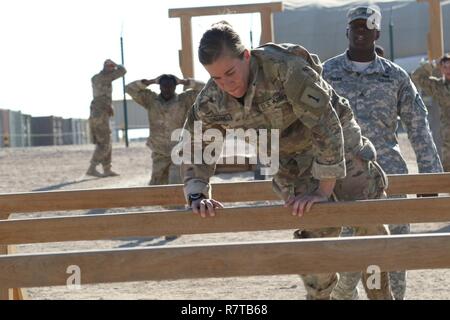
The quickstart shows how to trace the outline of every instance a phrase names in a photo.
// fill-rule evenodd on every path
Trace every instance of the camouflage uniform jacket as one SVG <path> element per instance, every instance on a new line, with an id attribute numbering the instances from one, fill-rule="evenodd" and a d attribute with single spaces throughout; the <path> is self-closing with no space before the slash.
<path id="1" fill-rule="evenodd" d="M 140 105 L 148 111 L 148 118 L 150 130 L 150 136 L 149 141 L 151 149 L 165 155 L 170 155 L 173 147 L 177 142 L 171 141 L 171 135 L 174 130 L 182 128 L 186 119 L 186 115 L 188 111 L 192 106 L 198 93 L 203 87 L 205 83 L 189 79 L 189 84 L 183 88 L 185 91 L 179 94 L 175 94 L 173 98 L 167 101 L 161 96 L 151 90 L 140 80 L 132 82 L 126 86 L 126 92 Z"/>
<path id="2" fill-rule="evenodd" d="M 321 78 L 321 65 L 317 56 L 311 54 L 300 46 L 268 44 L 251 51 L 249 87 L 242 104 L 236 99 L 220 89 L 211 78 L 199 95 L 188 116 L 185 127 L 192 135 L 194 121 L 202 121 L 203 131 L 212 128 L 222 130 L 240 128 L 245 129 L 278 129 L 280 137 L 279 144 L 279 158 L 280 166 L 287 165 L 293 159 L 301 159 L 302 164 L 297 177 L 307 172 L 318 180 L 335 178 L 340 180 L 346 176 L 344 151 L 354 153 L 362 149 L 362 139 L 359 127 L 354 119 L 352 111 L 346 100 L 337 95 L 333 89 Z M 211 197 L 209 179 L 214 172 L 214 165 L 184 163 L 181 168 L 185 186 L 185 196 L 199 192 Z M 292 175 L 292 180 L 296 181 L 296 176 Z"/>
<path id="3" fill-rule="evenodd" d="M 385 172 L 389 174 L 404 174 L 408 173 L 406 162 L 401 154 L 396 133 L 398 115 L 406 127 L 408 137 L 416 154 L 419 171 L 423 173 L 442 172 L 442 167 L 427 119 L 427 109 L 407 73 L 398 65 L 378 56 L 362 73 L 356 72 L 346 53 L 325 61 L 323 73 L 324 79 L 329 82 L 338 93 L 349 100 L 357 121 L 362 130 L 362 134 L 370 139 L 376 147 L 377 153 L 377 160 Z"/>
<path id="4" fill-rule="evenodd" d="M 438 103 L 441 108 L 442 115 L 450 115 L 450 81 L 446 81 L 444 76 L 440 78 L 432 76 L 433 72 L 433 66 L 429 63 L 425 63 L 412 73 L 412 77 L 413 81 L 424 91 L 426 95 L 431 96 Z M 443 117 L 448 123 L 449 116 Z"/>
<path id="5" fill-rule="evenodd" d="M 125 75 L 126 69 L 122 66 L 118 65 L 114 71 L 108 72 L 102 71 L 91 78 L 93 92 L 93 99 L 91 103 L 91 118 L 105 118 L 109 119 L 112 101 L 112 82 L 117 79 Z"/>

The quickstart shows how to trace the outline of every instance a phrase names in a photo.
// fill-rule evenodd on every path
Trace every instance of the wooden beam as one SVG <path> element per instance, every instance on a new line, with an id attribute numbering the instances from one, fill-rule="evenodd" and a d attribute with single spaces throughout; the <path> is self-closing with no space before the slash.
<path id="1" fill-rule="evenodd" d="M 444 52 L 444 45 L 442 16 L 441 1 L 439 0 L 416 0 L 421 3 L 427 2 L 429 6 L 429 32 L 427 37 L 428 41 L 428 50 L 429 60 L 438 59 L 443 56 Z"/>
<path id="2" fill-rule="evenodd" d="M 0 194 L 0 212 L 24 213 L 31 212 L 77 210 L 101 208 L 138 207 L 144 206 L 167 205 L 184 205 L 185 203 L 181 185 L 166 185 L 164 186 L 157 186 L 126 188 L 58 191 L 6 194 Z M 394 175 L 389 176 L 389 194 L 443 193 L 450 193 L 450 173 L 438 174 Z M 225 202 L 260 201 L 269 200 L 279 200 L 277 196 L 273 193 L 270 181 L 254 181 L 250 182 L 222 183 L 212 185 L 213 194 L 216 199 Z"/>
<path id="3" fill-rule="evenodd" d="M 238 5 L 219 6 L 201 7 L 177 8 L 169 9 L 169 17 L 173 18 L 185 16 L 205 16 L 216 15 L 237 14 L 252 13 L 259 12 L 267 10 L 273 12 L 283 11 L 283 6 L 282 2 L 271 2 L 269 3 L 261 3 Z"/>
<path id="4" fill-rule="evenodd" d="M 450 173 L 430 173 L 428 174 L 418 174 L 396 175 L 388 175 L 388 181 L 389 185 L 387 191 L 389 195 L 416 194 L 437 193 L 450 193 Z"/>
<path id="5" fill-rule="evenodd" d="M 293 217 L 289 208 L 281 206 L 269 206 L 219 209 L 216 217 L 203 219 L 189 211 L 184 210 L 159 212 L 110 214 L 9 220 L 0 221 L 0 244 L 15 244 L 45 242 L 95 240 L 119 238 L 161 236 L 173 234 L 195 234 L 273 230 L 282 230 L 300 228 L 313 228 L 336 227 L 347 225 L 399 224 L 410 223 L 441 222 L 450 221 L 450 196 L 439 198 L 401 199 L 375 200 L 316 204 L 311 211 L 302 218 Z"/>
<path id="6" fill-rule="evenodd" d="M 239 5 L 222 6 L 181 8 L 169 9 L 169 18 L 180 18 L 181 22 L 182 49 L 180 53 L 180 67 L 185 78 L 194 77 L 194 68 L 192 42 L 192 34 L 191 19 L 192 17 L 216 15 L 252 13 L 259 12 L 261 15 L 261 44 L 268 42 L 273 42 L 273 12 L 281 11 L 283 10 L 283 6 L 282 2 L 272 2 L 268 3 L 262 3 Z"/>
<path id="7" fill-rule="evenodd" d="M 443 56 L 444 51 L 443 40 L 443 33 L 442 16 L 440 0 L 430 0 L 429 4 L 430 8 L 430 41 L 431 39 L 430 48 L 430 59 L 438 59 Z"/>
<path id="8" fill-rule="evenodd" d="M 5 287 L 6 288 L 0 287 L 0 300 L 10 300 L 11 297 L 11 293 L 9 288 Z M 7 255 L 8 253 L 8 248 L 7 243 L 8 245 L 7 241 L 5 244 L 0 244 L 0 256 L 3 255 Z M 8 219 L 9 215 L 9 214 L 2 210 L 1 212 L 0 210 L 0 219 Z"/>
<path id="9" fill-rule="evenodd" d="M 29 298 L 27 292 L 26 294 L 26 289 L 20 288 L 13 288 L 9 289 L 9 299 L 12 300 L 28 300 Z M 16 247 L 14 245 L 10 245 L 8 246 L 7 247 L 7 254 L 12 255 L 17 253 Z"/>
<path id="10" fill-rule="evenodd" d="M 7 287 L 1 287 L 0 285 L 0 300 L 9 300 L 11 299 L 12 291 Z M 7 245 L 0 245 L 0 256 L 8 254 Z"/>
<path id="11" fill-rule="evenodd" d="M 187 246 L 177 246 L 161 248 L 141 248 L 62 253 L 31 254 L 0 257 L 0 284 L 4 287 L 35 287 L 61 285 L 66 285 L 69 276 L 66 272 L 69 266 L 79 266 L 81 273 L 81 284 L 153 280 L 153 281 L 198 278 L 252 276 L 294 274 L 322 273 L 366 270 L 368 266 L 377 265 L 384 271 L 450 268 L 450 234 L 433 234 L 416 236 L 364 237 L 294 240 L 286 241 Z"/>
<path id="12" fill-rule="evenodd" d="M 18 288 L 0 288 L 0 300 L 23 300 L 28 299 L 28 297 L 24 289 Z M 15 246 L 9 245 L 5 242 L 6 243 L 0 244 L 0 255 L 16 254 L 16 250 Z M 4 212 L 0 214 L 0 219 L 8 219 L 10 214 Z"/>
<path id="13" fill-rule="evenodd" d="M 271 10 L 267 9 L 266 10 L 262 10 L 260 13 L 261 17 L 261 36 L 260 43 L 261 45 L 270 42 L 274 42 L 273 20 L 273 13 Z"/>
<path id="14" fill-rule="evenodd" d="M 185 15 L 180 16 L 181 34 L 182 43 L 181 58 L 181 65 L 184 78 L 194 78 L 193 52 L 192 35 L 191 16 Z"/>

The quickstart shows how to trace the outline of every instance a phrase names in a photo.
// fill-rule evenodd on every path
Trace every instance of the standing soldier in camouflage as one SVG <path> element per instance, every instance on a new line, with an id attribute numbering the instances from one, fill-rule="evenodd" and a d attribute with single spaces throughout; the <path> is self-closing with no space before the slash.
<path id="1" fill-rule="evenodd" d="M 443 167 L 446 172 L 450 172 L 450 54 L 446 54 L 440 59 L 438 63 L 434 61 L 425 63 L 412 73 L 412 80 L 425 92 L 425 94 L 430 96 L 440 105 L 440 120 L 441 136 L 443 141 L 442 156 Z M 438 78 L 433 76 L 434 71 L 438 68 L 442 77 Z"/>
<path id="2" fill-rule="evenodd" d="M 377 8 L 362 6 L 351 9 L 348 14 L 347 37 L 349 41 L 349 47 L 346 52 L 325 62 L 323 73 L 324 79 L 334 87 L 337 93 L 347 98 L 364 135 L 374 143 L 378 155 L 377 160 L 387 174 L 404 174 L 408 173 L 406 162 L 401 154 L 396 134 L 398 115 L 405 124 L 409 139 L 414 149 L 417 159 L 418 166 L 421 173 L 441 172 L 442 168 L 438 154 L 428 125 L 426 108 L 414 85 L 406 72 L 397 65 L 375 54 L 375 41 L 379 39 L 380 31 L 381 15 Z M 343 273 L 334 293 L 336 299 L 356 299 L 358 294 L 356 286 L 359 280 L 359 274 Z M 390 273 L 391 284 L 395 299 L 404 299 L 406 284 L 406 271 Z M 390 225 L 391 234 L 405 234 L 410 232 L 410 225 Z M 352 233 L 352 228 L 346 228 L 344 232 L 348 235 Z"/>
<path id="3" fill-rule="evenodd" d="M 99 177 L 116 176 L 119 174 L 111 170 L 112 153 L 111 134 L 109 123 L 109 119 L 113 116 L 114 112 L 112 106 L 112 81 L 113 81 L 125 75 L 126 71 L 125 67 L 118 65 L 109 59 L 104 62 L 103 70 L 99 73 L 92 77 L 93 99 L 91 103 L 89 123 L 93 141 L 96 146 L 94 153 L 91 160 L 91 164 L 86 174 Z M 104 173 L 98 172 L 96 168 L 98 164 L 102 164 Z"/>
<path id="4" fill-rule="evenodd" d="M 185 131 L 194 134 L 194 121 L 201 121 L 202 130 L 216 129 L 223 133 L 228 129 L 269 129 L 279 131 L 279 159 L 280 167 L 273 180 L 274 191 L 285 201 L 286 207 L 291 207 L 293 216 L 301 217 L 317 202 L 364 199 L 375 199 L 383 197 L 385 188 L 385 174 L 375 161 L 375 150 L 369 140 L 361 136 L 360 129 L 346 100 L 339 96 L 321 77 L 321 65 L 317 56 L 311 54 L 301 46 L 268 44 L 251 51 L 245 48 L 236 32 L 225 22 L 220 22 L 204 33 L 199 45 L 199 59 L 211 77 L 190 111 L 185 126 Z M 223 207 L 221 203 L 212 199 L 209 180 L 214 172 L 215 164 L 189 162 L 191 159 L 184 159 L 182 166 L 185 196 L 193 211 L 203 217 L 216 215 L 215 209 Z M 338 279 L 337 273 L 301 275 L 307 292 L 307 299 L 329 299 Z M 331 228 L 299 230 L 294 233 L 296 238 L 336 237 L 340 234 L 341 228 Z M 379 290 L 371 290 L 374 298 L 392 299 L 387 273 L 382 273 L 384 286 Z M 365 234 L 389 234 L 383 225 L 362 228 Z M 193 147 L 195 140 L 184 141 L 184 147 Z M 203 141 L 203 150 L 210 146 L 209 142 Z"/>
<path id="5" fill-rule="evenodd" d="M 152 173 L 149 185 L 177 184 L 181 182 L 179 166 L 174 165 L 171 160 L 171 152 L 176 143 L 171 140 L 172 132 L 177 129 L 182 128 L 185 121 L 187 112 L 192 106 L 198 93 L 203 88 L 204 83 L 190 79 L 185 79 L 181 80 L 174 76 L 165 74 L 150 80 L 145 79 L 132 82 L 126 86 L 126 92 L 140 105 L 148 111 L 148 118 L 150 130 L 150 135 L 147 144 L 152 151 Z M 153 84 L 159 84 L 160 88 L 160 95 L 147 88 L 147 87 Z M 178 94 L 175 92 L 176 86 L 181 84 L 184 85 L 184 92 Z"/>

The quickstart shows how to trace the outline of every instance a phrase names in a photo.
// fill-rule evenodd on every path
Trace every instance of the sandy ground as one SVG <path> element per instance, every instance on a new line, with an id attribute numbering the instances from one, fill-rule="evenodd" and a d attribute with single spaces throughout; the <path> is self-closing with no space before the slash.
<path id="1" fill-rule="evenodd" d="M 45 147 L 14 149 L 0 149 L 0 193 L 122 187 L 145 186 L 149 180 L 151 167 L 149 151 L 142 142 L 131 144 L 128 149 L 121 145 L 115 145 L 113 152 L 113 169 L 121 173 L 119 177 L 101 179 L 84 176 L 93 150 L 93 145 L 79 146 Z M 79 290 L 60 287 L 28 288 L 27 293 L 31 299 L 304 299 L 305 291 L 301 281 L 297 275 L 279 276 L 231 278 L 167 281 L 157 281 L 88 285 L 84 285 Z M 283 231 L 229 233 L 201 235 L 186 235 L 169 242 L 162 238 L 119 239 L 104 241 L 90 241 L 21 245 L 16 248 L 19 253 L 106 249 L 113 248 L 168 246 L 190 244 L 247 241 L 287 240 L 292 238 L 292 229 Z M 450 269 L 440 270 L 409 271 L 408 276 L 407 299 L 450 299 Z M 87 214 L 108 212 L 141 211 L 149 208 L 129 208 L 125 210 L 120 209 L 26 214 L 14 214 L 13 218 L 76 214 Z M 413 233 L 450 232 L 450 224 L 445 223 L 437 224 L 417 224 L 412 227 Z M 417 172 L 414 155 L 404 136 L 401 136 L 402 148 L 408 159 L 408 164 L 412 173 Z M 237 175 L 224 174 L 214 178 L 216 181 L 247 180 L 252 179 L 252 173 Z"/>

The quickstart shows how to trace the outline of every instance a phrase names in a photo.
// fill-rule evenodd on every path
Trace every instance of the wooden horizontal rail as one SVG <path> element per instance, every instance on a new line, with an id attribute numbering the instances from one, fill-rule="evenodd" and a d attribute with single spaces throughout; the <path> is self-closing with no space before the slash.
<path id="1" fill-rule="evenodd" d="M 18 213 L 52 211 L 77 210 L 100 208 L 138 207 L 160 205 L 184 205 L 185 203 L 181 185 L 167 185 L 165 186 L 156 186 L 129 188 L 99 189 L 40 192 L 8 194 L 0 194 L 0 213 Z M 389 175 L 389 194 L 441 193 L 450 192 L 450 173 L 440 174 Z M 212 185 L 213 194 L 216 199 L 225 202 L 259 201 L 270 200 L 278 200 L 277 196 L 273 193 L 270 181 L 254 181 L 250 182 L 222 183 Z"/>
<path id="2" fill-rule="evenodd" d="M 217 216 L 203 219 L 189 211 L 184 210 L 143 213 L 127 213 L 24 219 L 17 219 L 0 221 L 0 244 L 15 244 L 45 242 L 92 240 L 119 238 L 159 236 L 174 234 L 196 234 L 272 230 L 282 230 L 298 228 L 318 228 L 348 225 L 358 226 L 363 225 L 438 222 L 450 221 L 450 197 L 438 198 L 400 199 L 374 200 L 316 204 L 308 214 L 301 218 L 292 216 L 289 208 L 281 206 L 269 206 L 234 208 L 230 208 L 219 210 Z"/>
<path id="3" fill-rule="evenodd" d="M 269 3 L 260 3 L 240 5 L 216 6 L 206 7 L 202 7 L 180 8 L 169 9 L 169 17 L 172 18 L 186 16 L 192 17 L 196 16 L 222 15 L 234 13 L 232 14 L 254 13 L 264 11 L 277 12 L 283 10 L 283 6 L 282 2 L 273 2 Z"/>
<path id="4" fill-rule="evenodd" d="M 79 266 L 81 284 L 157 280 L 170 280 L 196 278 L 227 277 L 296 274 L 320 273 L 367 270 L 368 266 L 375 265 L 380 267 L 382 271 L 450 268 L 450 234 L 434 234 L 434 235 L 375 237 L 337 238 L 225 244 L 197 246 L 179 246 L 160 248 L 144 248 L 105 250 L 97 251 L 0 256 L 0 283 L 3 288 L 18 287 L 32 287 L 64 285 L 71 274 L 67 273 L 70 266 Z"/>
<path id="5" fill-rule="evenodd" d="M 432 173 L 428 174 L 418 174 L 396 175 L 389 175 L 388 178 L 389 185 L 387 191 L 389 195 L 416 194 L 437 193 L 450 193 L 450 173 Z"/>

